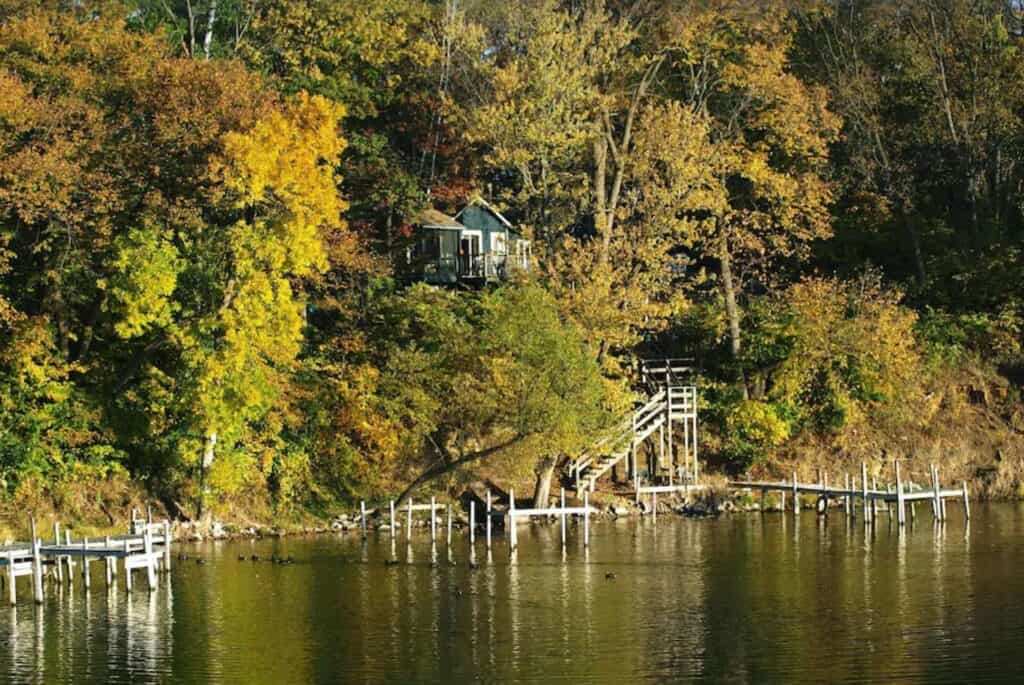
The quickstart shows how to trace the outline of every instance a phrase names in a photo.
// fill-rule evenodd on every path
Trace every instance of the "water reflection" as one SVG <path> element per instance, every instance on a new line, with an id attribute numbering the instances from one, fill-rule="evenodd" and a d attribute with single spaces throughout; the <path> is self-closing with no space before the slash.
<path id="1" fill-rule="evenodd" d="M 402 555 L 388 535 L 275 540 L 203 545 L 188 551 L 208 563 L 180 562 L 155 592 L 122 590 L 82 592 L 78 573 L 73 588 L 49 586 L 46 604 L 36 608 L 29 599 L 0 615 L 0 682 L 115 682 L 531 682 L 553 680 L 622 683 L 638 681 L 823 682 L 849 679 L 953 682 L 1000 678 L 1024 666 L 1016 642 L 1024 630 L 1024 518 L 1017 507 L 978 507 L 972 529 L 955 516 L 942 526 L 914 516 L 905 527 L 805 512 L 704 520 L 617 521 L 594 524 L 591 548 L 583 547 L 580 525 L 572 525 L 567 548 L 561 546 L 559 524 L 522 525 L 519 549 L 511 556 L 502 544 L 481 553 L 457 537 L 442 555 L 426 534 L 412 537 Z M 249 559 L 294 556 L 294 566 Z"/>

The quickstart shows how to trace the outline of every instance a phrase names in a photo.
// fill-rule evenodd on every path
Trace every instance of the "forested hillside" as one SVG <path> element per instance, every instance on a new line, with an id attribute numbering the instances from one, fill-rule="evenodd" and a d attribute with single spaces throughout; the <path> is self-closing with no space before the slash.
<path id="1" fill-rule="evenodd" d="M 636 361 L 644 356 L 696 358 L 705 450 L 713 471 L 783 471 L 893 456 L 936 461 L 995 496 L 1024 497 L 1024 15 L 1012 0 L 120 0 L 0 0 L 0 502 L 6 507 L 107 508 L 148 495 L 182 519 L 218 515 L 287 516 L 423 488 L 449 489 L 480 474 L 544 485 L 633 406 Z M 416 217 L 427 208 L 453 215 L 474 198 L 486 199 L 532 242 L 532 268 L 499 284 L 453 288 L 412 282 L 396 271 L 416 233 Z"/>

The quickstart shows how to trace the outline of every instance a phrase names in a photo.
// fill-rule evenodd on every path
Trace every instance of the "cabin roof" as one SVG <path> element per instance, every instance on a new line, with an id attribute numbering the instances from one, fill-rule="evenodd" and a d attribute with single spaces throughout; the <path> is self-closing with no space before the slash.
<path id="1" fill-rule="evenodd" d="M 454 218 L 432 208 L 427 208 L 418 214 L 414 222 L 422 227 L 431 228 L 461 230 L 466 227 Z"/>
<path id="2" fill-rule="evenodd" d="M 479 195 L 473 197 L 459 212 L 455 218 L 458 219 L 466 209 L 471 206 L 476 205 L 481 207 L 491 214 L 503 224 L 508 229 L 514 232 L 519 233 L 510 222 L 496 209 Z"/>

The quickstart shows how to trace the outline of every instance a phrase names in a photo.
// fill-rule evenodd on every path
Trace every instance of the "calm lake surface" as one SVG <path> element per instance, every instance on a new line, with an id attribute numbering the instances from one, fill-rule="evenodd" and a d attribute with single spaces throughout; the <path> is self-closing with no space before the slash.
<path id="1" fill-rule="evenodd" d="M 443 541 L 432 551 L 428 533 L 417 532 L 409 548 L 401 535 L 395 550 L 402 565 L 384 566 L 393 549 L 386 532 L 361 545 L 358 535 L 182 545 L 177 549 L 208 562 L 180 561 L 154 594 L 147 592 L 143 573 L 132 596 L 103 589 L 102 565 L 94 565 L 93 590 L 86 596 L 77 577 L 72 592 L 48 590 L 45 605 L 35 607 L 25 578 L 19 580 L 19 606 L 0 609 L 0 682 L 77 683 L 445 683 L 820 682 L 1019 682 L 1024 676 L 1024 507 L 1012 505 L 975 506 L 968 530 L 951 502 L 947 524 L 936 528 L 928 511 L 901 536 L 882 518 L 874 531 L 835 514 L 827 522 L 806 511 L 798 519 L 777 513 L 692 520 L 663 515 L 656 521 L 594 522 L 589 555 L 574 528 L 563 559 L 556 526 L 520 526 L 520 549 L 511 563 L 504 538 L 496 537 L 490 560 L 478 536 L 473 570 L 465 534 L 456 534 L 449 557 Z M 252 555 L 293 555 L 293 566 L 237 560 Z"/>

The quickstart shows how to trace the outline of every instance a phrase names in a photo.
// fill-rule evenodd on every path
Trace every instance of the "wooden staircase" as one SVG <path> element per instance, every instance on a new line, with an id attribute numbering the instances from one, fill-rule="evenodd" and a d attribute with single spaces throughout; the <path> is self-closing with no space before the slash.
<path id="1" fill-rule="evenodd" d="M 584 489 L 594 492 L 596 481 L 620 463 L 625 461 L 631 478 L 635 481 L 637 476 L 636 456 L 638 448 L 656 433 L 658 434 L 659 460 L 664 458 L 667 438 L 669 470 L 674 466 L 673 450 L 674 430 L 678 424 L 684 426 L 684 465 L 690 476 L 696 479 L 696 387 L 683 385 L 683 377 L 688 376 L 692 369 L 687 360 L 645 360 L 641 366 L 641 381 L 648 394 L 648 399 L 643 405 L 635 409 L 632 415 L 612 429 L 586 452 L 567 466 L 566 475 L 577 491 Z"/>

